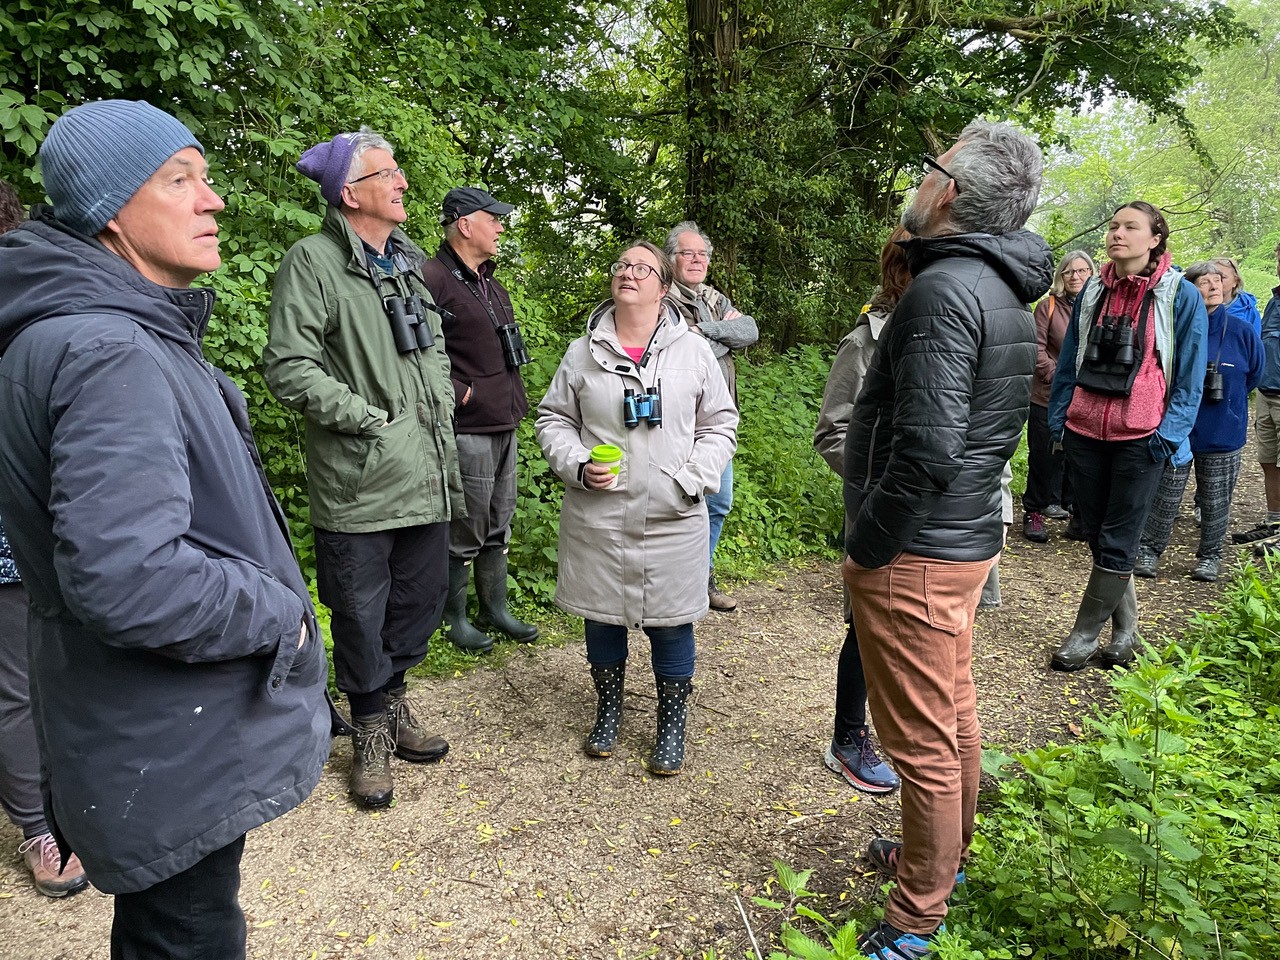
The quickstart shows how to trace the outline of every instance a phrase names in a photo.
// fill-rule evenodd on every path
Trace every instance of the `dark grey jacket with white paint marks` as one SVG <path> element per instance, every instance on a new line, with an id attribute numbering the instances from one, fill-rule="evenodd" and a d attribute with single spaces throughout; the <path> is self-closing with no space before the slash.
<path id="1" fill-rule="evenodd" d="M 329 746 L 325 658 L 307 591 L 292 552 L 285 521 L 270 491 L 251 437 L 245 399 L 228 378 L 203 360 L 200 344 L 214 301 L 210 290 L 158 287 L 94 241 L 45 218 L 0 236 L 0 510 L 31 602 L 30 665 L 34 713 L 43 760 L 46 810 L 55 829 L 80 857 L 93 884 L 108 894 L 134 892 L 161 882 L 303 801 L 318 780 Z M 306 622 L 309 636 L 299 649 L 299 631 Z"/>

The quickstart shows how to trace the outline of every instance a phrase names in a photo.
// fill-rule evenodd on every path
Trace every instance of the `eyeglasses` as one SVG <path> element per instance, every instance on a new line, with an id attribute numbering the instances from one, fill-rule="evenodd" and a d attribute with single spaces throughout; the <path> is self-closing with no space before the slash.
<path id="1" fill-rule="evenodd" d="M 941 173 L 955 184 L 955 189 L 957 194 L 961 192 L 959 183 L 955 176 L 942 166 L 932 157 L 928 155 L 922 156 L 923 170 L 923 176 L 927 177 L 931 171 L 936 171 Z"/>
<path id="2" fill-rule="evenodd" d="M 1076 268 L 1063 271 L 1062 277 L 1086 276 L 1087 277 L 1092 275 L 1092 269 L 1087 267 L 1082 268 Z"/>
<path id="3" fill-rule="evenodd" d="M 633 279 L 642 281 L 648 278 L 656 272 L 656 268 L 646 263 L 631 263 L 624 261 L 617 261 L 610 266 L 609 270 L 610 276 L 615 277 L 622 275 L 630 268 Z"/>
<path id="4" fill-rule="evenodd" d="M 356 184 L 372 178 L 378 178 L 379 182 L 383 183 L 387 182 L 396 176 L 406 178 L 402 168 L 397 167 L 395 168 L 384 168 L 351 180 L 347 181 L 348 184 Z"/>
<path id="5" fill-rule="evenodd" d="M 710 252 L 705 250 L 680 249 L 675 252 L 675 256 L 689 262 L 700 260 L 709 262 Z"/>

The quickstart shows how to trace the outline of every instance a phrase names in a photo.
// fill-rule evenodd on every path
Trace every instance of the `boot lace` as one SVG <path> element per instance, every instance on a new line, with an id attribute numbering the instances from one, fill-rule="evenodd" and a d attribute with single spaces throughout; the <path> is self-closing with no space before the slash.
<path id="1" fill-rule="evenodd" d="M 375 729 L 369 730 L 359 730 L 355 739 L 361 762 L 366 769 L 389 764 L 390 756 L 395 751 L 395 743 L 387 726 L 381 725 Z"/>
<path id="2" fill-rule="evenodd" d="M 389 697 L 388 702 L 388 711 L 390 734 L 389 738 L 393 743 L 394 749 L 394 741 L 398 740 L 401 729 L 408 730 L 416 730 L 418 726 L 416 721 L 412 714 L 408 699 L 404 697 Z"/>

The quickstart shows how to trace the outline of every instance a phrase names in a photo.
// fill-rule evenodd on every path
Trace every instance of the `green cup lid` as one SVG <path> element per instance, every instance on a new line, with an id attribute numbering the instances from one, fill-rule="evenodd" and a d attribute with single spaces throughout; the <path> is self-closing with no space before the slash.
<path id="1" fill-rule="evenodd" d="M 591 451 L 590 457 L 594 462 L 603 463 L 609 463 L 621 460 L 624 452 L 618 446 L 610 444 L 602 444 L 594 447 Z"/>

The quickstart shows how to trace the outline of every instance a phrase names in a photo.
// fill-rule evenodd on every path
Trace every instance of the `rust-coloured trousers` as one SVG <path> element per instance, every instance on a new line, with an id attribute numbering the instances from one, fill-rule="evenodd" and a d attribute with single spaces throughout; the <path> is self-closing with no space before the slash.
<path id="1" fill-rule="evenodd" d="M 934 932 L 943 922 L 958 868 L 967 857 L 973 830 L 980 775 L 981 737 L 971 665 L 974 616 L 981 591 L 995 558 L 970 563 L 935 560 L 903 552 L 881 569 L 865 569 L 847 559 L 842 572 L 849 587 L 874 724 L 880 741 L 902 780 L 901 796 L 903 845 L 898 867 L 897 886 L 890 894 L 884 917 L 898 929 L 923 935 Z"/>

